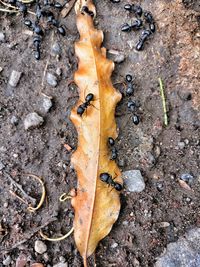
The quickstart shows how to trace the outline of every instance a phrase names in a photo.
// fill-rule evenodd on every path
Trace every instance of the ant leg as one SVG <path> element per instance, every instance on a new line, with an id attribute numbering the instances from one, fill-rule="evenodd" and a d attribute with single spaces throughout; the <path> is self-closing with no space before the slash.
<path id="1" fill-rule="evenodd" d="M 92 104 L 90 103 L 91 106 L 98 110 L 100 110 Z"/>

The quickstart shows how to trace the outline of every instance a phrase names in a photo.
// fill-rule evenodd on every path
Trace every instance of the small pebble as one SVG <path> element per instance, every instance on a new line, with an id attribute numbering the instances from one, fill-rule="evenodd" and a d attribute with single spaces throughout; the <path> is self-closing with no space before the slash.
<path id="1" fill-rule="evenodd" d="M 178 146 L 180 149 L 184 149 L 185 145 L 185 143 L 183 142 L 178 142 Z"/>
<path id="2" fill-rule="evenodd" d="M 55 42 L 52 46 L 51 51 L 53 55 L 60 55 L 62 50 L 61 51 L 61 47 L 58 42 Z"/>
<path id="3" fill-rule="evenodd" d="M 32 128 L 40 126 L 42 123 L 43 125 L 44 119 L 35 112 L 32 113 L 29 113 L 26 117 L 24 121 L 24 126 L 26 131 L 27 130 L 30 128 Z"/>
<path id="4" fill-rule="evenodd" d="M 5 34 L 2 32 L 0 32 L 0 42 L 5 42 L 6 41 Z"/>
<path id="5" fill-rule="evenodd" d="M 125 55 L 123 54 L 118 54 L 120 55 L 116 55 L 113 60 L 114 62 L 119 64 L 120 63 L 124 62 L 125 58 Z"/>
<path id="6" fill-rule="evenodd" d="M 54 267 L 68 267 L 68 263 L 64 263 L 60 262 L 62 263 L 58 263 L 54 265 L 52 266 Z"/>
<path id="7" fill-rule="evenodd" d="M 40 240 L 36 240 L 35 243 L 34 248 L 37 253 L 42 254 L 46 252 L 47 251 L 47 247 L 45 243 Z"/>
<path id="8" fill-rule="evenodd" d="M 3 208 L 7 208 L 8 206 L 8 202 L 5 202 L 3 206 L 5 207 Z"/>
<path id="9" fill-rule="evenodd" d="M 166 228 L 170 226 L 170 223 L 168 222 L 161 222 L 156 225 L 161 228 Z"/>
<path id="10" fill-rule="evenodd" d="M 60 262 L 65 263 L 66 261 L 66 259 L 62 256 L 60 256 L 59 259 Z"/>
<path id="11" fill-rule="evenodd" d="M 164 183 L 162 182 L 157 182 L 156 185 L 157 189 L 159 192 L 163 191 L 164 187 Z"/>
<path id="12" fill-rule="evenodd" d="M 59 76 L 63 75 L 62 74 L 62 69 L 61 68 L 57 68 L 56 70 L 56 74 Z"/>
<path id="13" fill-rule="evenodd" d="M 128 226 L 129 222 L 128 221 L 124 221 L 121 223 L 125 226 Z"/>
<path id="14" fill-rule="evenodd" d="M 4 169 L 5 168 L 5 164 L 4 166 L 3 162 L 0 161 L 0 171 Z"/>
<path id="15" fill-rule="evenodd" d="M 4 68 L 0 67 L 0 73 L 4 70 L 2 69 Z"/>
<path id="16" fill-rule="evenodd" d="M 57 77 L 54 75 L 50 73 L 47 73 L 47 78 L 46 76 L 47 83 L 53 87 L 56 87 L 58 83 L 57 81 Z"/>
<path id="17" fill-rule="evenodd" d="M 26 255 L 22 254 L 20 255 L 19 255 L 16 261 L 16 266 L 14 267 L 25 267 L 27 262 L 27 258 Z"/>
<path id="18" fill-rule="evenodd" d="M 155 157 L 158 158 L 160 156 L 161 152 L 161 150 L 159 146 L 157 144 L 154 149 Z"/>
<path id="19" fill-rule="evenodd" d="M 129 44 L 130 49 L 133 49 L 135 46 L 135 41 L 133 40 L 129 40 L 131 41 L 127 41 L 128 46 Z"/>
<path id="20" fill-rule="evenodd" d="M 13 115 L 10 120 L 11 124 L 16 126 L 18 124 L 19 120 L 15 115 Z"/>
<path id="21" fill-rule="evenodd" d="M 123 159 L 118 160 L 118 163 L 119 167 L 124 167 L 126 165 L 126 161 L 123 157 Z"/>
<path id="22" fill-rule="evenodd" d="M 111 246 L 112 249 L 114 249 L 118 247 L 118 243 L 114 242 Z"/>
<path id="23" fill-rule="evenodd" d="M 47 97 L 45 97 L 44 99 L 43 97 L 42 108 L 46 114 L 47 113 L 48 113 L 52 106 L 53 105 L 51 99 Z"/>
<path id="24" fill-rule="evenodd" d="M 187 139 L 185 139 L 184 142 L 187 146 L 189 144 L 189 140 Z"/>
<path id="25" fill-rule="evenodd" d="M 145 185 L 143 176 L 141 174 L 140 170 L 129 170 L 131 171 L 127 171 L 123 172 L 123 176 L 124 182 L 128 191 L 133 192 L 141 192 L 145 189 Z"/>
<path id="26" fill-rule="evenodd" d="M 44 253 L 43 258 L 45 261 L 45 262 L 49 261 L 49 257 L 48 253 Z"/>
<path id="27" fill-rule="evenodd" d="M 12 260 L 10 256 L 8 255 L 4 261 L 3 259 L 3 265 L 7 266 L 10 265 L 10 264 Z"/>
<path id="28" fill-rule="evenodd" d="M 181 180 L 183 180 L 183 181 L 188 183 L 191 184 L 194 178 L 194 176 L 188 173 L 183 174 L 181 176 Z"/>
<path id="29" fill-rule="evenodd" d="M 10 86 L 15 87 L 16 87 L 21 77 L 22 73 L 17 71 L 13 70 L 11 73 L 9 80 L 9 82 L 8 82 Z"/>
<path id="30" fill-rule="evenodd" d="M 32 263 L 30 267 L 44 267 L 44 265 L 40 263 L 33 263 L 33 265 Z"/>

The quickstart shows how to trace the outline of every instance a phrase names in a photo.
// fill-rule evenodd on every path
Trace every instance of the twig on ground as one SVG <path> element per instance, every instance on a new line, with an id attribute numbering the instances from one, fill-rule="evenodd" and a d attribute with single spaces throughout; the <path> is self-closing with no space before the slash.
<path id="1" fill-rule="evenodd" d="M 166 100 L 164 92 L 164 88 L 163 83 L 161 78 L 158 79 L 159 82 L 160 90 L 162 101 L 163 108 L 164 114 L 164 125 L 167 126 L 168 126 L 168 122 L 167 111 L 166 104 Z"/>
<path id="2" fill-rule="evenodd" d="M 30 204 L 25 200 L 23 199 L 13 191 L 11 190 L 8 191 L 13 195 L 13 196 L 17 198 L 22 202 L 27 205 Z"/>
<path id="3" fill-rule="evenodd" d="M 17 243 L 12 246 L 13 247 L 7 248 L 0 248 L 0 251 L 9 251 L 14 249 L 26 242 L 35 234 L 43 228 L 50 224 L 51 223 L 57 220 L 57 218 L 55 217 L 51 218 L 48 219 L 46 223 L 32 230 L 25 234 L 24 239 L 23 239 Z"/>
<path id="4" fill-rule="evenodd" d="M 22 186 L 13 179 L 8 173 L 4 171 L 3 173 L 6 178 L 10 180 L 11 184 L 12 184 L 18 188 L 24 197 L 26 199 L 30 200 L 33 205 L 35 205 L 36 201 L 36 199 L 31 197 L 32 196 L 30 196 L 23 190 Z"/>
<path id="5" fill-rule="evenodd" d="M 61 16 L 64 18 L 69 14 L 74 5 L 76 1 L 77 0 L 71 0 L 71 2 L 70 3 L 66 3 L 64 7 L 61 12 Z"/>

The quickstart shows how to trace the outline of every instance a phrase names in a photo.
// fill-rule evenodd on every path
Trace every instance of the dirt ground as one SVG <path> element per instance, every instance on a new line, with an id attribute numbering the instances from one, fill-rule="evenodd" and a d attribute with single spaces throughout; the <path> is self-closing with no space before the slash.
<path id="1" fill-rule="evenodd" d="M 200 112 L 199 74 L 200 64 L 200 6 L 197 1 L 163 0 L 142 0 L 137 2 L 146 10 L 151 11 L 156 21 L 157 31 L 146 44 L 143 52 L 136 52 L 134 46 L 139 36 L 138 32 L 122 33 L 119 29 L 124 22 L 129 22 L 133 17 L 122 8 L 128 0 L 116 4 L 106 1 L 95 1 L 97 8 L 96 26 L 105 32 L 104 46 L 108 49 L 117 50 L 126 56 L 125 61 L 117 65 L 113 74 L 113 83 L 123 82 L 126 74 L 131 73 L 135 78 L 136 89 L 133 99 L 140 101 L 141 106 L 138 112 L 141 119 L 140 125 L 134 125 L 131 120 L 131 115 L 127 107 L 128 99 L 125 95 L 117 108 L 116 115 L 119 131 L 117 146 L 119 153 L 119 164 L 122 171 L 140 169 L 145 179 L 146 187 L 142 193 L 130 193 L 124 190 L 121 197 L 122 205 L 120 216 L 109 235 L 99 243 L 95 256 L 96 266 L 111 266 L 122 267 L 130 266 L 152 267 L 169 242 L 175 241 L 188 230 L 196 226 L 200 227 L 200 169 Z M 3 261 L 9 254 L 12 260 L 9 266 L 15 266 L 16 259 L 23 254 L 28 258 L 28 266 L 34 262 L 40 262 L 49 267 L 59 262 L 63 255 L 69 266 L 82 266 L 81 258 L 78 253 L 72 236 L 61 242 L 54 243 L 46 242 L 48 248 L 46 254 L 40 255 L 34 251 L 34 241 L 41 238 L 38 231 L 42 225 L 45 233 L 52 236 L 66 233 L 73 224 L 73 210 L 69 202 L 59 203 L 59 197 L 63 192 L 67 192 L 76 185 L 76 175 L 70 163 L 71 154 L 77 147 L 77 134 L 69 118 L 70 111 L 76 102 L 78 95 L 76 87 L 71 83 L 77 64 L 73 47 L 74 41 L 79 38 L 75 24 L 75 13 L 73 9 L 68 16 L 61 20 L 68 30 L 65 38 L 47 29 L 42 44 L 42 57 L 40 61 L 36 61 L 33 56 L 32 36 L 26 33 L 21 16 L 0 14 L 0 32 L 5 33 L 6 42 L 0 44 L 0 66 L 2 70 L 0 74 L 0 160 L 5 166 L 0 172 L 0 220 L 5 236 L 0 232 L 0 266 L 4 266 Z M 32 173 L 43 177 L 47 191 L 47 200 L 41 209 L 33 214 L 28 212 L 25 204 L 11 194 L 10 189 L 14 190 L 6 173 L 13 177 L 29 195 L 38 200 L 41 194 L 40 186 L 33 178 L 27 177 L 24 173 Z M 45 122 L 41 127 L 25 131 L 23 122 L 27 114 L 35 111 L 43 117 Z M 55 73 L 58 68 L 62 68 L 62 74 L 59 78 L 58 86 L 54 88 L 45 83 L 42 87 L 43 73 L 48 61 L 47 71 Z M 169 126 L 163 127 L 163 111 L 158 82 L 159 77 L 163 79 L 168 108 Z M 44 113 L 40 107 L 43 96 L 41 92 L 53 98 L 53 106 L 49 113 Z M 7 84 L 13 69 L 23 73 L 17 88 L 12 88 Z M 191 190 L 180 187 L 179 178 L 183 173 L 191 173 L 194 178 L 190 185 Z M 59 41 L 62 51 L 60 61 L 50 53 L 52 45 L 55 41 Z M 65 142 L 72 147 L 72 152 L 67 152 L 64 146 Z M 10 123 L 13 116 L 18 118 L 17 126 Z M 123 92 L 124 86 L 117 83 L 116 87 Z"/>

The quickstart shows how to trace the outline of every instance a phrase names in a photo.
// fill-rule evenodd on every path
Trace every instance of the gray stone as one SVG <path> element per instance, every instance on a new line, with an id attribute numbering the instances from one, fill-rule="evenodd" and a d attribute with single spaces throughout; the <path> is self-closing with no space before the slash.
<path id="1" fill-rule="evenodd" d="M 62 263 L 58 263 L 54 265 L 52 266 L 54 267 L 68 267 L 68 263 L 66 263 L 60 262 Z"/>
<path id="2" fill-rule="evenodd" d="M 42 109 L 43 109 L 45 113 L 49 112 L 49 111 L 51 108 L 53 104 L 52 103 L 51 99 L 47 97 L 45 97 L 44 99 L 43 97 L 42 105 Z"/>
<path id="3" fill-rule="evenodd" d="M 47 247 L 45 243 L 40 240 L 36 240 L 35 243 L 34 248 L 37 253 L 42 254 L 46 252 L 47 251 Z"/>
<path id="4" fill-rule="evenodd" d="M 4 261 L 3 259 L 3 265 L 7 266 L 10 265 L 10 264 L 12 260 L 10 256 L 8 255 Z"/>
<path id="5" fill-rule="evenodd" d="M 145 189 L 145 185 L 143 177 L 141 174 L 140 170 L 129 170 L 131 171 L 126 171 L 122 174 L 124 181 L 126 187 L 128 191 L 133 192 L 141 192 Z"/>
<path id="6" fill-rule="evenodd" d="M 15 87 L 16 87 L 21 77 L 21 75 L 22 73 L 15 70 L 14 69 L 11 73 L 9 80 L 9 82 L 8 82 L 10 86 Z"/>
<path id="7" fill-rule="evenodd" d="M 122 63 L 125 59 L 125 55 L 123 54 L 118 54 L 120 55 L 116 55 L 113 60 L 115 61 L 113 62 L 120 64 L 118 63 Z"/>
<path id="8" fill-rule="evenodd" d="M 43 124 L 44 120 L 44 119 L 35 112 L 31 113 L 29 113 L 26 117 L 24 121 L 24 124 L 25 130 L 29 130 L 27 129 L 37 127 Z"/>
<path id="9" fill-rule="evenodd" d="M 190 184 L 193 182 L 194 178 L 194 176 L 188 173 L 183 173 L 185 174 L 182 174 L 180 178 L 182 178 L 180 179 Z"/>
<path id="10" fill-rule="evenodd" d="M 61 51 L 61 47 L 58 42 L 55 42 L 52 46 L 51 51 L 53 55 L 60 55 L 62 50 Z"/>
<path id="11" fill-rule="evenodd" d="M 180 149 L 184 149 L 185 145 L 185 143 L 183 142 L 178 142 L 178 146 Z"/>
<path id="12" fill-rule="evenodd" d="M 5 34 L 2 32 L 0 32 L 0 42 L 5 42 L 6 41 Z"/>
<path id="13" fill-rule="evenodd" d="M 114 242 L 111 246 L 112 249 L 114 249 L 118 247 L 118 243 L 116 242 Z"/>
<path id="14" fill-rule="evenodd" d="M 46 79 L 48 84 L 52 86 L 52 87 L 56 87 L 58 83 L 57 81 L 57 77 L 54 75 L 50 73 L 47 73 Z"/>
<path id="15" fill-rule="evenodd" d="M 19 120 L 15 115 L 13 115 L 10 120 L 11 124 L 16 126 L 18 124 Z"/>
<path id="16" fill-rule="evenodd" d="M 5 168 L 5 164 L 4 166 L 3 162 L 0 161 L 0 170 L 3 170 Z"/>
<path id="17" fill-rule="evenodd" d="M 66 259 L 62 256 L 59 257 L 60 262 L 65 263 L 66 261 Z"/>
<path id="18" fill-rule="evenodd" d="M 185 235 L 185 237 L 180 238 L 177 242 L 173 243 L 170 243 L 167 247 L 166 252 L 160 257 L 158 259 L 155 265 L 155 267 L 199 267 L 200 265 L 200 228 L 196 228 L 191 230 Z"/>

